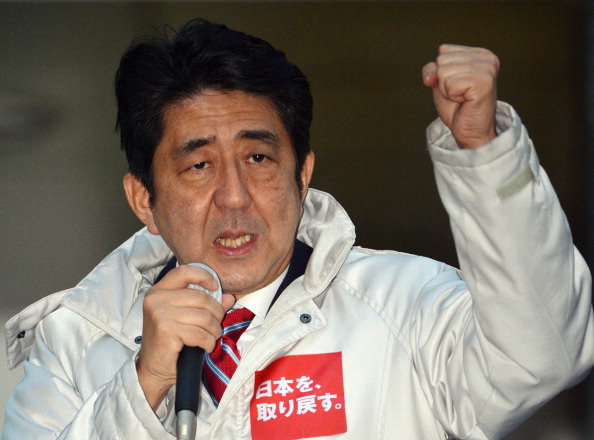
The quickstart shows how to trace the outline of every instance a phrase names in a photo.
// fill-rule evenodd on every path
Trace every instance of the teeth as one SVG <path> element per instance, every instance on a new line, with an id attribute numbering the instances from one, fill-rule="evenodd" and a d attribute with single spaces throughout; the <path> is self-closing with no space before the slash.
<path id="1" fill-rule="evenodd" d="M 252 236 L 248 234 L 236 238 L 219 238 L 215 241 L 219 244 L 225 247 L 234 248 L 236 248 L 252 240 Z"/>

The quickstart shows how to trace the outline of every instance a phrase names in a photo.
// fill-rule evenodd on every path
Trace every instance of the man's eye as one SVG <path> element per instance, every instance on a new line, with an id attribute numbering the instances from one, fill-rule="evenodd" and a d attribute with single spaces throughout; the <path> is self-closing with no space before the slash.
<path id="1" fill-rule="evenodd" d="M 260 163 L 264 162 L 267 158 L 265 155 L 261 154 L 255 154 L 251 156 L 250 155 L 249 161 L 253 162 L 254 163 Z"/>
<path id="2" fill-rule="evenodd" d="M 201 162 L 192 166 L 191 169 L 198 170 L 202 170 L 208 167 L 209 165 L 209 163 L 207 162 Z"/>

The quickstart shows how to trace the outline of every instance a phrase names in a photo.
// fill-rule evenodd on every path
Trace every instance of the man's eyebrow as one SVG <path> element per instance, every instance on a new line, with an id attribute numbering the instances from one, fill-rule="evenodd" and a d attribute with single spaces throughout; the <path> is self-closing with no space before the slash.
<path id="1" fill-rule="evenodd" d="M 177 147 L 174 151 L 173 155 L 174 159 L 178 159 L 183 156 L 189 154 L 203 146 L 214 142 L 215 138 L 213 137 L 208 137 L 206 138 L 198 138 L 192 139 L 181 145 Z"/>
<path id="2" fill-rule="evenodd" d="M 250 139 L 254 140 L 258 140 L 275 147 L 280 147 L 280 137 L 272 132 L 265 129 L 252 129 L 248 130 L 243 130 L 238 133 L 237 138 Z"/>

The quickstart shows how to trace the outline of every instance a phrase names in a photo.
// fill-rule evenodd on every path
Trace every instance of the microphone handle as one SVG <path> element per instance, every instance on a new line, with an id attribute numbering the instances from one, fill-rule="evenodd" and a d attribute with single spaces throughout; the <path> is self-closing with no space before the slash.
<path id="1" fill-rule="evenodd" d="M 179 355 L 177 362 L 177 381 L 176 386 L 175 409 L 177 416 L 177 440 L 194 440 L 196 427 L 196 418 L 199 408 L 199 402 L 203 363 L 205 352 L 203 348 L 184 346 Z"/>

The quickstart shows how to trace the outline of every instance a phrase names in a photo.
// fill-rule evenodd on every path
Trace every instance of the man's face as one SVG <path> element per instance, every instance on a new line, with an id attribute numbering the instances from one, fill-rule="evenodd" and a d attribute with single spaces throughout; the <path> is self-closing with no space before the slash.
<path id="1" fill-rule="evenodd" d="M 302 204 L 313 169 L 313 153 L 306 159 L 301 176 L 304 190 L 300 194 L 295 177 L 296 160 L 289 136 L 275 110 L 266 98 L 238 92 L 225 92 L 208 91 L 168 109 L 164 119 L 164 136 L 155 153 L 153 161 L 155 196 L 147 221 L 150 232 L 161 235 L 181 263 L 203 262 L 215 270 L 221 279 L 223 290 L 238 297 L 264 287 L 280 275 L 291 259 L 295 235 L 302 212 Z"/>

